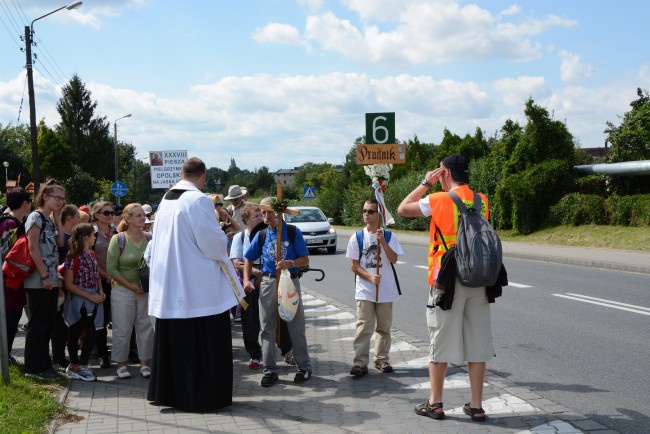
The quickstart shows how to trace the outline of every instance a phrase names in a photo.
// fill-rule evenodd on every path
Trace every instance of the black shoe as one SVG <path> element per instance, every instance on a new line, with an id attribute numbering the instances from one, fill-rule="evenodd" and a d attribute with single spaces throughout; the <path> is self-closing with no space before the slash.
<path id="1" fill-rule="evenodd" d="M 307 381 L 312 377 L 312 373 L 311 370 L 303 371 L 305 370 L 299 370 L 296 374 L 294 378 L 294 382 L 297 383 L 303 383 Z"/>
<path id="2" fill-rule="evenodd" d="M 99 366 L 101 368 L 109 368 L 111 367 L 111 363 L 108 355 L 103 355 L 105 356 L 100 357 L 100 361 Z"/>
<path id="3" fill-rule="evenodd" d="M 368 374 L 368 368 L 366 367 L 361 367 L 357 365 L 356 365 L 350 370 L 350 375 L 357 378 L 365 375 Z"/>
<path id="4" fill-rule="evenodd" d="M 261 381 L 261 386 L 264 387 L 271 387 L 279 378 L 277 373 L 273 372 L 268 372 L 266 373 L 265 373 Z"/>
<path id="5" fill-rule="evenodd" d="M 25 377 L 33 378 L 38 380 L 45 381 L 52 381 L 57 380 L 61 378 L 59 374 L 51 368 L 41 373 L 25 373 Z"/>
<path id="6" fill-rule="evenodd" d="M 64 361 L 59 362 L 55 362 L 55 365 L 58 370 L 63 373 L 65 373 L 70 363 L 67 359 L 62 360 Z"/>
<path id="7" fill-rule="evenodd" d="M 389 362 L 383 361 L 379 361 L 375 362 L 375 367 L 379 370 L 384 373 L 389 373 L 393 371 L 393 369 Z"/>

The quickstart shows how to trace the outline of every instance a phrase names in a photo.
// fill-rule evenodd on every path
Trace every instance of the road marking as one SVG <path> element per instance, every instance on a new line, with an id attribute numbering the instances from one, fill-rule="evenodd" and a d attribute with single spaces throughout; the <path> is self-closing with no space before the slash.
<path id="1" fill-rule="evenodd" d="M 406 262 L 402 261 L 397 261 L 396 264 L 406 264 Z"/>
<path id="2" fill-rule="evenodd" d="M 650 309 L 641 306 L 631 305 L 609 300 L 596 298 L 577 294 L 570 294 L 570 293 L 566 295 L 564 294 L 551 294 L 557 297 L 565 298 L 583 302 L 588 303 L 594 304 L 606 307 L 613 308 L 617 309 L 650 316 Z"/>
<path id="3" fill-rule="evenodd" d="M 418 265 L 413 267 L 418 268 L 428 270 L 428 266 Z"/>
<path id="4" fill-rule="evenodd" d="M 305 321 L 315 321 L 336 320 L 351 319 L 356 318 L 355 316 L 347 312 L 342 312 L 331 315 L 322 315 L 317 317 L 313 317 L 305 318 Z"/>
<path id="5" fill-rule="evenodd" d="M 519 288 L 532 288 L 532 286 L 528 285 L 511 282 L 510 283 L 509 281 L 508 286 L 511 286 Z"/>

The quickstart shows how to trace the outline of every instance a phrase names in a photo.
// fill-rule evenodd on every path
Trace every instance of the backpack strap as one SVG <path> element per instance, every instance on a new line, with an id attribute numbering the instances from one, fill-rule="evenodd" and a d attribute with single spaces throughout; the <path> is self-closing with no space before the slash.
<path id="1" fill-rule="evenodd" d="M 474 202 L 472 207 L 468 209 L 464 202 L 460 198 L 455 192 L 451 191 L 447 192 L 448 196 L 452 199 L 462 214 L 468 212 L 471 210 L 478 212 L 480 212 L 482 205 L 482 200 L 480 195 L 473 191 L 472 190 Z"/>
<path id="2" fill-rule="evenodd" d="M 117 235 L 118 239 L 118 243 L 120 255 L 121 256 L 125 248 L 126 242 L 126 235 L 123 233 L 125 232 L 118 232 Z"/>

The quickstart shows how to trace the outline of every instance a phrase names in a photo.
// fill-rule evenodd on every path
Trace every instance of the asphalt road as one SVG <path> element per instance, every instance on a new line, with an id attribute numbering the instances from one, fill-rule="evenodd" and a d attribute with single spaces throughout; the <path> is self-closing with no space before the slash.
<path id="1" fill-rule="evenodd" d="M 492 307 L 492 323 L 497 357 L 487 365 L 489 370 L 534 391 L 548 399 L 573 409 L 614 430 L 625 433 L 647 432 L 650 425 L 650 384 L 648 372 L 650 356 L 650 276 L 638 274 L 507 258 L 505 262 L 511 284 Z M 426 301 L 426 248 L 414 246 L 404 246 L 405 253 L 396 267 L 403 293 L 394 310 L 394 326 L 424 341 L 428 340 L 424 312 Z M 311 254 L 311 266 L 326 270 L 326 280 L 316 283 L 307 273 L 302 282 L 305 287 L 354 307 L 353 277 L 345 253 L 348 237 L 340 237 L 336 255 L 328 255 L 324 251 Z"/>

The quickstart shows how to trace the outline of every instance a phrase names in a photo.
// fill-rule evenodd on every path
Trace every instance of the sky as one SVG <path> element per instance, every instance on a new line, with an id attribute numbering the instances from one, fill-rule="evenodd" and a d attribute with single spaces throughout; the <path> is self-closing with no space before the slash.
<path id="1" fill-rule="evenodd" d="M 607 120 L 619 124 L 639 88 L 650 90 L 650 2 L 639 0 L 604 1 L 598 0 L 461 1 L 445 0 L 190 0 L 89 0 L 76 10 L 64 9 L 35 22 L 35 96 L 37 117 L 53 128 L 60 120 L 55 108 L 63 85 L 76 73 L 85 84 L 97 103 L 96 114 L 112 124 L 127 113 L 133 116 L 117 121 L 118 140 L 134 145 L 140 158 L 155 150 L 183 150 L 204 160 L 209 167 L 227 168 L 232 157 L 240 169 L 256 170 L 264 165 L 272 171 L 299 166 L 307 162 L 342 164 L 355 139 L 365 134 L 365 113 L 395 112 L 397 139 L 404 141 L 417 136 L 420 142 L 439 144 L 445 128 L 461 137 L 480 128 L 490 137 L 497 133 L 508 118 L 525 124 L 524 103 L 531 97 L 556 119 L 565 122 L 580 147 L 603 147 Z M 0 124 L 29 123 L 29 110 L 22 36 L 25 24 L 66 4 L 56 0 L 0 0 Z"/>

